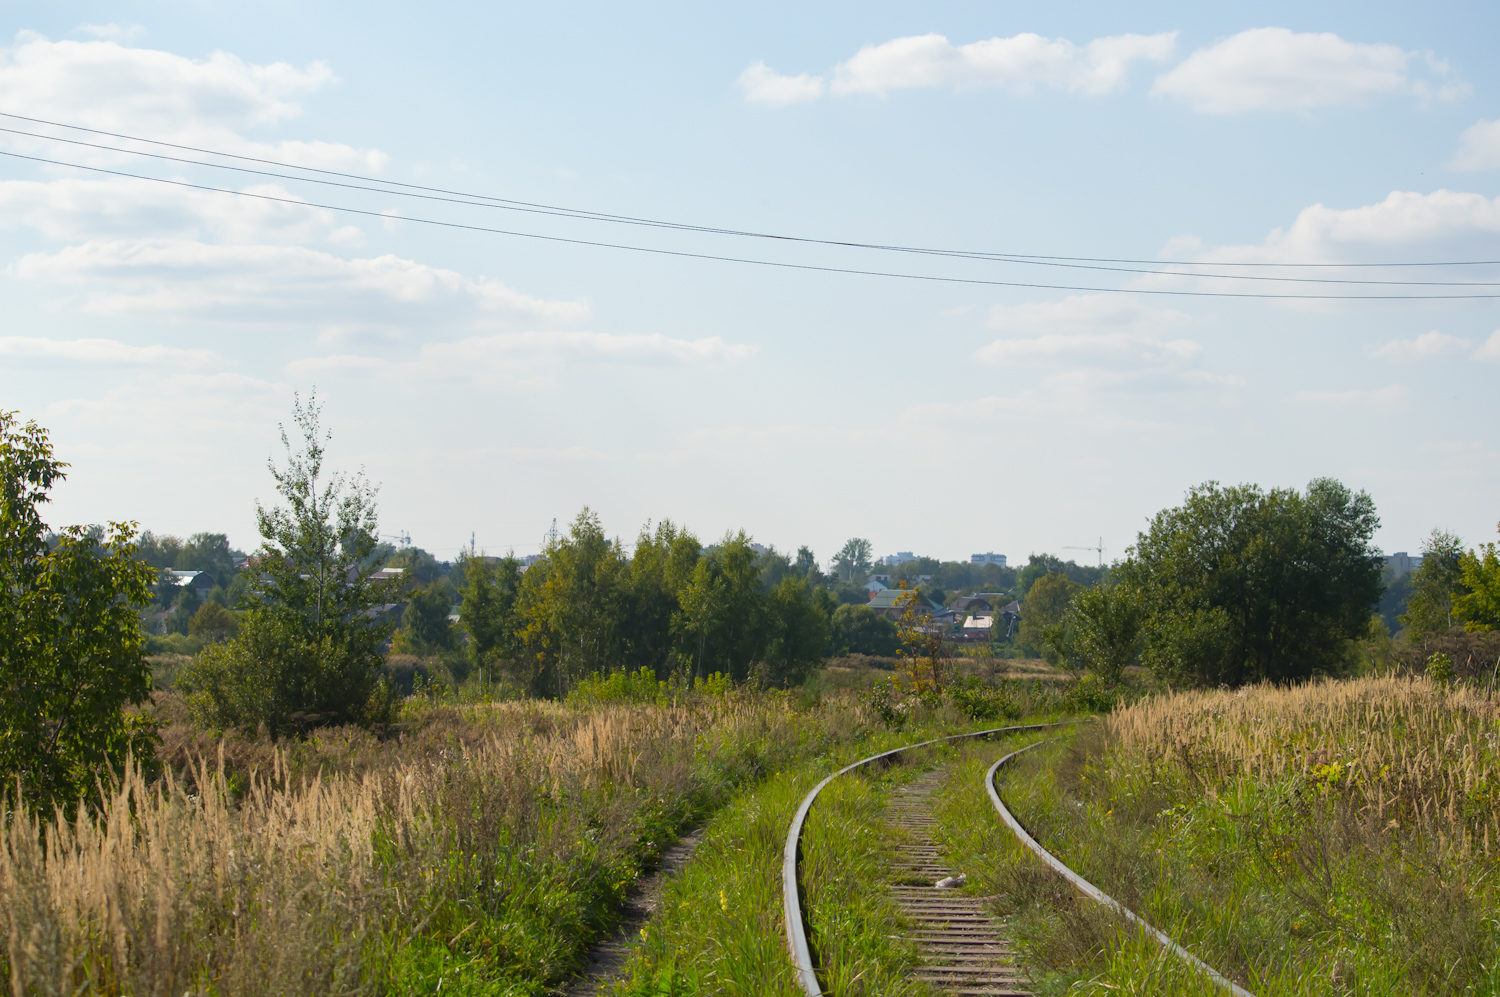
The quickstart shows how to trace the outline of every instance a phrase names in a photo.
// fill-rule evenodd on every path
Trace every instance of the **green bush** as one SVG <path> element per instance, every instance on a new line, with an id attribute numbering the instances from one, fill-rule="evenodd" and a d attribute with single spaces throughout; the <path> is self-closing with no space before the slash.
<path id="1" fill-rule="evenodd" d="M 991 720 L 1012 719 L 1021 716 L 1021 709 L 1014 695 L 1006 688 L 987 685 L 975 676 L 963 676 L 957 680 L 949 690 L 949 698 L 962 713 L 974 720 Z"/>

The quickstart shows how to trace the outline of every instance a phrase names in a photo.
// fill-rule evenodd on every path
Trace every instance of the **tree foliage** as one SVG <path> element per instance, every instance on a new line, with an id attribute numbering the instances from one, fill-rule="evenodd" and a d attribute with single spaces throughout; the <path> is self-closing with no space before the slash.
<path id="1" fill-rule="evenodd" d="M 896 624 L 867 605 L 844 604 L 836 607 L 831 618 L 832 649 L 835 654 L 859 654 L 888 657 L 896 655 L 899 645 L 899 640 Z"/>
<path id="2" fill-rule="evenodd" d="M 939 626 L 930 623 L 931 607 L 919 594 L 912 592 L 902 596 L 896 604 L 903 610 L 897 626 L 901 646 L 898 652 L 900 661 L 896 678 L 899 684 L 907 690 L 918 695 L 941 696 L 947 686 L 951 667 L 952 647 Z"/>
<path id="3" fill-rule="evenodd" d="M 1465 552 L 1461 539 L 1452 533 L 1434 529 L 1422 546 L 1423 561 L 1411 575 L 1411 591 L 1405 612 L 1398 617 L 1403 627 L 1414 634 L 1445 632 L 1454 626 L 1454 600 L 1466 591 L 1463 582 L 1463 561 Z"/>
<path id="4" fill-rule="evenodd" d="M 402 618 L 402 635 L 414 652 L 420 656 L 429 656 L 453 650 L 456 646 L 456 636 L 449 618 L 452 607 L 451 591 L 445 583 L 438 581 L 410 592 Z"/>
<path id="5" fill-rule="evenodd" d="M 373 582 L 378 523 L 374 487 L 361 475 L 323 474 L 327 433 L 320 429 L 321 408 L 315 397 L 294 406 L 294 420 L 302 440 L 295 450 L 284 426 L 281 433 L 286 466 L 267 463 L 285 506 L 256 507 L 262 544 L 255 557 L 252 602 L 235 639 L 206 649 L 185 678 L 198 721 L 210 727 L 254 729 L 263 724 L 272 735 L 328 724 L 382 722 L 389 717 L 391 698 L 382 681 L 382 646 L 391 631 L 381 607 L 395 595 L 388 585 Z"/>
<path id="6" fill-rule="evenodd" d="M 1304 492 L 1245 485 L 1225 488 L 1212 481 L 1190 491 L 1183 505 L 1159 513 L 1116 573 L 1140 600 L 1144 619 L 1144 662 L 1168 681 L 1215 685 L 1262 681 L 1283 682 L 1340 671 L 1350 640 L 1365 633 L 1381 591 L 1381 562 L 1370 543 L 1379 522 L 1369 495 L 1353 492 L 1333 479 L 1315 479 Z"/>
<path id="7" fill-rule="evenodd" d="M 1500 630 L 1500 544 L 1492 543 L 1480 545 L 1478 550 L 1464 553 L 1460 560 L 1460 579 L 1465 591 L 1453 599 L 1453 614 L 1463 622 L 1465 629 L 1472 632 Z"/>
<path id="8" fill-rule="evenodd" d="M 1105 682 L 1117 683 L 1124 668 L 1137 660 L 1143 643 L 1143 614 L 1136 592 L 1128 586 L 1101 584 L 1082 590 L 1074 596 L 1065 614 L 1062 627 L 1064 654 L 1069 661 L 1087 669 Z"/>
<path id="9" fill-rule="evenodd" d="M 102 770 L 119 768 L 128 752 L 149 760 L 155 733 L 149 721 L 125 713 L 126 706 L 145 702 L 151 689 L 136 613 L 149 602 L 154 569 L 139 558 L 133 524 L 114 523 L 101 533 L 74 526 L 50 536 L 40 510 L 67 465 L 57 460 L 45 430 L 32 421 L 21 424 L 16 413 L 0 412 L 0 786 L 0 794 L 19 784 L 26 803 L 32 807 L 70 806 L 92 793 Z"/>
<path id="10" fill-rule="evenodd" d="M 1065 639 L 1059 630 L 1064 624 L 1065 613 L 1074 598 L 1084 587 L 1058 571 L 1043 576 L 1031 584 L 1022 607 L 1017 644 L 1025 651 L 1032 654 L 1043 654 L 1060 664 L 1060 656 L 1065 655 Z"/>
<path id="11" fill-rule="evenodd" d="M 734 680 L 784 685 L 802 680 L 810 666 L 829 653 L 831 597 L 800 574 L 791 559 L 757 553 L 742 530 L 704 550 L 696 536 L 666 520 L 641 531 L 629 556 L 619 541 L 608 537 L 597 515 L 586 508 L 522 575 L 515 560 L 465 559 L 461 627 L 468 636 L 471 659 L 494 667 L 511 684 L 534 695 L 561 696 L 589 676 L 649 671 L 659 679 L 724 674 Z"/>
<path id="12" fill-rule="evenodd" d="M 852 582 L 855 576 L 868 574 L 872 566 L 872 545 L 866 538 L 850 538 L 834 557 L 834 565 L 847 582 Z"/>

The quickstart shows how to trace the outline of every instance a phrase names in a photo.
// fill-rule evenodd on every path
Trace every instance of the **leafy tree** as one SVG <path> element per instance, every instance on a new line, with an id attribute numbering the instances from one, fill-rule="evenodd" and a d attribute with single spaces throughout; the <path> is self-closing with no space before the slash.
<path id="1" fill-rule="evenodd" d="M 792 564 L 791 559 L 771 545 L 766 548 L 757 558 L 757 566 L 760 572 L 763 588 L 769 591 L 777 585 L 786 577 L 792 573 Z"/>
<path id="2" fill-rule="evenodd" d="M 1489 631 L 1500 629 L 1500 545 L 1493 542 L 1480 545 L 1478 552 L 1471 551 L 1464 554 L 1460 560 L 1461 580 L 1467 592 L 1454 598 L 1453 615 L 1463 621 L 1465 629 L 1471 632 Z"/>
<path id="3" fill-rule="evenodd" d="M 1022 607 L 1017 643 L 1024 652 L 1040 655 L 1045 652 L 1050 657 L 1058 657 L 1058 648 L 1047 643 L 1051 634 L 1054 646 L 1057 640 L 1056 631 L 1062 626 L 1068 606 L 1083 587 L 1059 571 L 1044 575 L 1031 585 Z"/>
<path id="4" fill-rule="evenodd" d="M 763 635 L 764 599 L 755 565 L 755 554 L 744 531 L 726 535 L 722 542 L 699 558 L 681 598 L 681 608 L 673 623 L 682 657 L 691 663 L 694 674 L 700 677 L 721 671 L 737 682 L 747 679 L 750 663 L 759 656 Z"/>
<path id="5" fill-rule="evenodd" d="M 805 580 L 810 584 L 816 586 L 821 585 L 825 577 L 819 568 L 817 560 L 811 549 L 806 546 L 800 546 L 791 570 L 794 575 Z"/>
<path id="6" fill-rule="evenodd" d="M 631 613 L 627 625 L 628 662 L 622 664 L 627 669 L 645 667 L 652 669 L 658 679 L 664 679 L 674 670 L 672 620 L 681 609 L 681 595 L 687 587 L 699 558 L 701 544 L 696 536 L 667 520 L 661 520 L 653 533 L 644 527 L 637 540 L 630 566 Z"/>
<path id="7" fill-rule="evenodd" d="M 1123 669 L 1137 659 L 1143 643 L 1143 615 L 1134 591 L 1124 586 L 1099 584 L 1078 592 L 1069 604 L 1064 623 L 1070 645 L 1078 661 L 1101 679 L 1110 683 L 1118 682 Z"/>
<path id="8" fill-rule="evenodd" d="M 515 633 L 520 628 L 516 615 L 516 603 L 521 583 L 518 561 L 512 556 L 492 558 L 464 554 L 455 573 L 462 573 L 460 627 L 469 637 L 467 649 L 471 664 L 476 667 L 489 667 L 501 660 L 513 658 L 516 652 Z M 522 676 L 513 673 L 511 678 L 521 681 Z"/>
<path id="9" fill-rule="evenodd" d="M 409 584 L 430 585 L 444 576 L 444 568 L 433 555 L 419 547 L 406 547 L 392 552 L 389 558 L 382 560 L 385 567 L 403 569 L 403 581 Z"/>
<path id="10" fill-rule="evenodd" d="M 218 584 L 229 585 L 234 574 L 235 557 L 225 534 L 200 532 L 191 536 L 186 544 L 181 547 L 173 561 L 171 567 L 176 570 L 201 571 L 208 573 Z"/>
<path id="11" fill-rule="evenodd" d="M 198 721 L 208 726 L 254 730 L 262 723 L 273 736 L 296 729 L 327 724 L 384 722 L 392 709 L 391 691 L 383 684 L 381 647 L 391 631 L 381 607 L 393 594 L 389 585 L 372 582 L 378 528 L 375 489 L 360 473 L 351 479 L 337 473 L 322 481 L 327 434 L 319 428 L 321 408 L 314 397 L 294 405 L 294 420 L 303 440 L 295 451 L 284 426 L 280 432 L 287 459 L 284 469 L 267 463 L 286 507 L 256 508 L 262 546 L 257 553 L 252 603 L 234 640 L 207 648 L 185 678 Z"/>
<path id="12" fill-rule="evenodd" d="M 218 603 L 210 601 L 203 603 L 193 616 L 187 629 L 187 633 L 210 643 L 216 643 L 233 638 L 238 633 L 239 623 L 234 614 Z"/>
<path id="13" fill-rule="evenodd" d="M 1397 617 L 1405 628 L 1413 633 L 1443 633 L 1454 626 L 1454 599 L 1464 594 L 1463 569 L 1464 548 L 1461 539 L 1454 534 L 1434 529 L 1422 546 L 1423 562 L 1412 575 L 1411 592 L 1405 613 Z"/>
<path id="14" fill-rule="evenodd" d="M 775 585 L 766 596 L 766 633 L 763 659 L 767 666 L 765 677 L 766 684 L 785 687 L 800 683 L 815 664 L 826 657 L 830 638 L 829 618 L 825 610 L 814 597 L 812 588 L 803 580 L 788 576 Z"/>
<path id="15" fill-rule="evenodd" d="M 901 597 L 897 604 L 903 610 L 898 626 L 898 634 L 901 646 L 897 656 L 901 659 L 897 678 L 909 691 L 921 695 L 940 696 L 946 687 L 951 667 L 952 648 L 939 627 L 930 624 L 931 607 L 919 594 L 912 592 Z"/>
<path id="16" fill-rule="evenodd" d="M 875 612 L 869 605 L 838 605 L 831 618 L 832 648 L 834 654 L 861 654 L 886 657 L 894 656 L 899 646 L 899 640 L 895 624 L 884 616 Z"/>
<path id="17" fill-rule="evenodd" d="M 1071 560 L 1064 560 L 1053 554 L 1031 554 L 1028 559 L 1028 564 L 1020 570 L 1017 580 L 1019 594 L 1022 598 L 1026 597 L 1032 584 L 1047 574 L 1062 574 L 1081 586 L 1090 586 L 1106 577 L 1109 571 L 1107 567 L 1080 565 Z"/>
<path id="18" fill-rule="evenodd" d="M 1145 663 L 1168 681 L 1237 685 L 1262 680 L 1285 682 L 1341 670 L 1350 640 L 1365 634 L 1380 593 L 1381 563 L 1370 542 L 1379 521 L 1370 498 L 1331 479 L 1316 479 L 1302 492 L 1245 485 L 1225 488 L 1212 481 L 1189 492 L 1184 505 L 1158 513 L 1118 572 L 1140 597 L 1145 618 Z"/>
<path id="19" fill-rule="evenodd" d="M 39 512 L 53 484 L 64 479 L 67 465 L 57 460 L 46 432 L 33 421 L 21 425 L 15 412 L 0 412 L 0 787 L 1 794 L 18 785 L 27 804 L 42 811 L 55 804 L 70 810 L 81 797 L 92 795 L 101 770 L 119 768 L 129 752 L 149 760 L 154 742 L 154 727 L 146 718 L 125 715 L 124 708 L 147 700 L 151 679 L 135 614 L 149 603 L 153 568 L 139 557 L 133 524 L 114 523 L 98 537 L 77 526 L 55 533 L 51 546 Z"/>
<path id="20" fill-rule="evenodd" d="M 456 645 L 454 630 L 448 618 L 452 608 L 452 595 L 447 585 L 441 582 L 437 582 L 412 591 L 402 617 L 402 633 L 408 643 L 422 657 L 453 650 Z"/>
<path id="21" fill-rule="evenodd" d="M 534 667 L 529 677 L 533 690 L 562 697 L 578 678 L 611 671 L 623 660 L 625 634 L 623 624 L 629 604 L 629 563 L 619 542 L 608 539 L 597 515 L 586 507 L 573 522 L 569 532 L 544 548 L 544 560 L 532 566 L 524 575 L 517 607 L 523 623 L 527 652 Z"/>
<path id="22" fill-rule="evenodd" d="M 834 557 L 834 563 L 847 582 L 852 582 L 855 575 L 868 574 L 871 568 L 872 545 L 867 539 L 850 538 Z"/>
<path id="23" fill-rule="evenodd" d="M 169 628 L 172 633 L 187 634 L 193 617 L 203 603 L 195 585 L 187 584 L 179 587 L 173 605 L 173 609 L 169 619 Z"/>
<path id="24" fill-rule="evenodd" d="M 156 534 L 149 529 L 140 534 L 137 546 L 139 558 L 154 567 L 160 569 L 171 569 L 175 566 L 177 558 L 184 546 L 183 540 L 176 536 Z"/>

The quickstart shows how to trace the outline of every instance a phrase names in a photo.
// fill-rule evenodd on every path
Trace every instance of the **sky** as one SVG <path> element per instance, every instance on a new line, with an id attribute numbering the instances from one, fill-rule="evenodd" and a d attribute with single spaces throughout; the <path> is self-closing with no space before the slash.
<path id="1" fill-rule="evenodd" d="M 11 2 L 0 9 L 0 113 L 0 164 L 0 407 L 45 425 L 70 474 L 46 513 L 52 525 L 129 520 L 161 533 L 221 532 L 253 549 L 255 504 L 276 501 L 269 470 L 297 394 L 322 401 L 330 465 L 380 484 L 381 529 L 449 559 L 463 546 L 528 554 L 587 505 L 628 545 L 643 525 L 668 518 L 708 540 L 739 528 L 784 550 L 808 544 L 825 562 L 849 536 L 868 537 L 875 550 L 964 559 L 977 552 L 1119 558 L 1151 516 L 1206 480 L 1298 488 L 1326 476 L 1373 496 L 1384 551 L 1416 551 L 1433 527 L 1489 541 L 1500 512 L 1500 299 L 1410 297 L 1500 294 L 1500 244 L 1500 9 L 1491 4 L 663 4 Z M 694 230 L 580 217 L 580 212 L 679 223 Z M 897 252 L 868 246 L 939 248 L 968 256 Z M 758 239 L 704 228 L 823 240 Z M 1054 258 L 1002 262 L 973 253 Z"/>

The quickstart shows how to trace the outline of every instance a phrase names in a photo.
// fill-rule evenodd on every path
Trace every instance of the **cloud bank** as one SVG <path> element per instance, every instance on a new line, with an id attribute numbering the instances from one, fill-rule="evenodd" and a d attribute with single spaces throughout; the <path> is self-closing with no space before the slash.
<path id="1" fill-rule="evenodd" d="M 1165 62 L 1174 50 L 1176 32 L 1146 36 L 1133 34 L 1099 38 L 1079 46 L 1065 39 L 1048 39 L 1030 32 L 957 45 L 938 33 L 899 38 L 877 45 L 867 45 L 834 68 L 831 80 L 805 73 L 795 76 L 780 75 L 759 61 L 742 72 L 739 83 L 747 101 L 770 106 L 811 101 L 828 94 L 837 97 L 866 94 L 885 97 L 890 91 L 918 88 L 949 87 L 960 91 L 995 88 L 1024 95 L 1039 86 L 1095 97 L 1121 87 L 1134 61 Z"/>
<path id="2" fill-rule="evenodd" d="M 897 90 L 944 87 L 962 91 L 992 88 L 1023 95 L 1039 87 L 1088 96 L 1106 95 L 1123 87 L 1134 62 L 1166 63 L 1173 58 L 1178 31 L 1147 35 L 1129 34 L 1099 38 L 1082 45 L 1029 33 L 956 45 L 940 34 L 913 35 L 865 46 L 826 75 L 783 75 L 757 60 L 740 75 L 739 85 L 748 103 L 777 106 L 813 101 L 825 96 L 884 95 Z M 1376 98 L 1395 96 L 1447 100 L 1472 92 L 1444 62 L 1429 53 L 1411 52 L 1394 45 L 1352 42 L 1332 33 L 1296 33 L 1283 27 L 1249 29 L 1196 51 L 1156 79 L 1150 94 L 1174 100 L 1200 113 L 1233 114 L 1257 111 L 1305 112 L 1318 108 L 1366 103 Z"/>
<path id="3" fill-rule="evenodd" d="M 24 30 L 9 48 L 0 49 L 0 110 L 114 132 L 145 135 L 161 140 L 327 168 L 376 171 L 386 163 L 386 154 L 338 143 L 298 141 L 257 142 L 242 133 L 273 127 L 299 117 L 303 109 L 298 99 L 337 82 L 328 65 L 315 61 L 300 69 L 282 61 L 260 66 L 219 50 L 204 59 L 192 59 L 164 51 L 126 46 L 114 40 L 52 40 Z M 117 155 L 79 149 L 69 152 L 76 161 L 112 161 Z M 6 144 L 23 152 L 56 147 L 11 136 Z"/>
<path id="4" fill-rule="evenodd" d="M 1197 111 L 1216 115 L 1260 111 L 1307 111 L 1315 108 L 1365 103 L 1375 97 L 1390 96 L 1448 99 L 1468 93 L 1468 86 L 1451 79 L 1449 67 L 1440 60 L 1391 45 L 1350 42 L 1332 33 L 1294 33 L 1286 28 L 1268 27 L 1245 31 L 1195 52 L 1156 81 L 1151 92 L 1180 102 Z M 1428 76 L 1412 73 L 1412 64 L 1423 62 Z"/>

